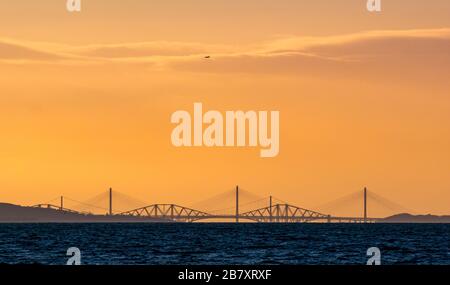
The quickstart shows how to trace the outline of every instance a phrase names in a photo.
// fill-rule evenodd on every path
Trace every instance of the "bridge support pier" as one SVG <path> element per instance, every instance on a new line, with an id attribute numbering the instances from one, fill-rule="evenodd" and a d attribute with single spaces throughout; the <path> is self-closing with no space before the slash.
<path id="1" fill-rule="evenodd" d="M 239 223 L 239 187 L 237 184 L 236 189 L 236 223 Z"/>
<path id="2" fill-rule="evenodd" d="M 368 222 L 367 221 L 367 189 L 368 188 L 364 187 L 364 223 Z"/>
<path id="3" fill-rule="evenodd" d="M 112 206 L 112 188 L 109 188 L 109 214 L 111 217 L 113 213 Z"/>
<path id="4" fill-rule="evenodd" d="M 269 201 L 269 222 L 272 223 L 272 215 L 273 217 L 272 210 L 272 196 L 270 196 Z"/>

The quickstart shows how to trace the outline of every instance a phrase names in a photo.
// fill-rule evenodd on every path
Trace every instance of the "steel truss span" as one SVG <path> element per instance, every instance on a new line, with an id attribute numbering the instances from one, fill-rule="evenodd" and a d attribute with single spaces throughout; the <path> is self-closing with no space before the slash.
<path id="1" fill-rule="evenodd" d="M 205 212 L 200 211 L 185 207 L 173 204 L 154 204 L 144 207 L 121 213 L 118 215 L 141 217 L 149 217 L 154 218 L 165 219 L 176 222 L 192 222 L 201 218 L 212 216 Z"/>

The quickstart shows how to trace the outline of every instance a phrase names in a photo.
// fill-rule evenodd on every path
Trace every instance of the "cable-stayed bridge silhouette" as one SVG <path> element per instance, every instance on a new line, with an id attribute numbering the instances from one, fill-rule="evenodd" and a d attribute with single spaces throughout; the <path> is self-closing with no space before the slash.
<path id="1" fill-rule="evenodd" d="M 61 196 L 43 204 L 34 205 L 34 207 L 57 209 L 61 211 L 86 215 L 92 215 L 91 209 L 106 211 L 108 216 L 136 217 L 163 220 L 170 222 L 191 222 L 213 220 L 250 221 L 264 223 L 296 223 L 319 222 L 371 223 L 382 219 L 378 218 L 368 217 L 367 210 L 369 200 L 394 210 L 400 209 L 405 211 L 403 207 L 366 189 L 348 195 L 338 199 L 326 205 L 353 203 L 357 200 L 363 200 L 363 211 L 361 216 L 345 216 L 333 215 L 300 207 L 281 200 L 272 196 L 262 198 L 237 186 L 233 190 L 222 193 L 198 203 L 194 206 L 188 207 L 170 203 L 145 205 L 145 203 L 126 194 L 110 189 L 84 202 Z M 233 205 L 225 208 L 213 210 L 197 210 L 206 206 L 214 205 L 220 201 L 232 201 Z M 145 206 L 132 207 L 131 210 L 120 211 L 114 211 L 113 205 L 121 203 L 123 204 L 134 205 L 140 204 Z M 75 204 L 72 209 L 64 207 L 65 200 Z M 250 202 L 243 203 L 242 201 L 245 196 Z M 59 206 L 54 203 L 57 198 L 59 202 Z M 103 205 L 107 204 L 107 207 L 99 206 L 99 202 Z"/>

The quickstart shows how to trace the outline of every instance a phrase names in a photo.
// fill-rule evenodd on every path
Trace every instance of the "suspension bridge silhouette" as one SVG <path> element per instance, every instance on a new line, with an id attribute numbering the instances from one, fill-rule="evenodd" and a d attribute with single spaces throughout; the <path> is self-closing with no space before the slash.
<path id="1" fill-rule="evenodd" d="M 271 196 L 257 199 L 248 203 L 240 204 L 240 195 L 244 194 L 257 196 L 236 186 L 233 191 L 228 191 L 215 197 L 216 200 L 226 200 L 225 197 L 230 198 L 230 192 L 233 196 L 233 206 L 223 209 L 211 211 L 204 211 L 176 204 L 154 204 L 133 208 L 130 210 L 114 212 L 113 204 L 119 200 L 143 204 L 143 202 L 137 200 L 125 194 L 115 191 L 110 188 L 109 191 L 99 194 L 88 202 L 82 202 L 66 197 L 58 197 L 59 201 L 59 205 L 51 204 L 56 198 L 48 203 L 34 205 L 33 207 L 54 209 L 65 212 L 86 215 L 92 215 L 92 212 L 82 211 L 78 211 L 64 207 L 64 201 L 68 200 L 72 202 L 78 203 L 78 208 L 82 207 L 107 211 L 106 216 L 122 217 L 134 217 L 163 220 L 170 222 L 183 222 L 187 223 L 208 220 L 230 220 L 237 223 L 241 221 L 250 221 L 262 223 L 303 223 L 314 222 L 337 223 L 373 223 L 382 220 L 381 218 L 368 217 L 368 196 L 374 201 L 383 204 L 388 208 L 394 209 L 404 208 L 397 204 L 367 190 L 367 188 L 337 200 L 337 202 L 347 201 L 362 197 L 363 205 L 362 216 L 346 216 L 332 215 L 296 206 Z M 243 206 L 263 201 L 268 204 L 252 209 L 246 210 L 242 210 Z M 92 204 L 102 200 L 107 200 L 108 208 Z M 212 204 L 211 199 L 203 203 Z M 223 213 L 227 210 L 232 210 L 232 213 Z"/>

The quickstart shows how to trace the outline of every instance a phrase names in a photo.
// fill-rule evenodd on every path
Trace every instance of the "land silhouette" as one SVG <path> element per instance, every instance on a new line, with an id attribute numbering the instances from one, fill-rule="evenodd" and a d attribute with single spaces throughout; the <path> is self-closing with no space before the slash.
<path id="1" fill-rule="evenodd" d="M 46 208 L 23 206 L 6 203 L 0 203 L 0 223 L 125 223 L 148 222 L 173 222 L 169 219 L 167 219 L 148 217 L 138 217 L 119 215 L 110 215 L 86 214 L 61 210 L 52 208 Z M 383 218 L 377 221 L 377 223 L 450 223 L 450 215 L 445 215 L 441 216 L 428 214 L 429 215 L 414 215 L 406 213 L 402 213 Z"/>
<path id="2" fill-rule="evenodd" d="M 5 203 L 0 203 L 0 223 L 90 223 L 103 222 L 107 223 L 122 222 L 170 222 L 165 219 L 145 217 L 137 217 L 117 215 L 106 215 L 86 214 L 66 211 L 50 208 L 28 207 Z"/>

